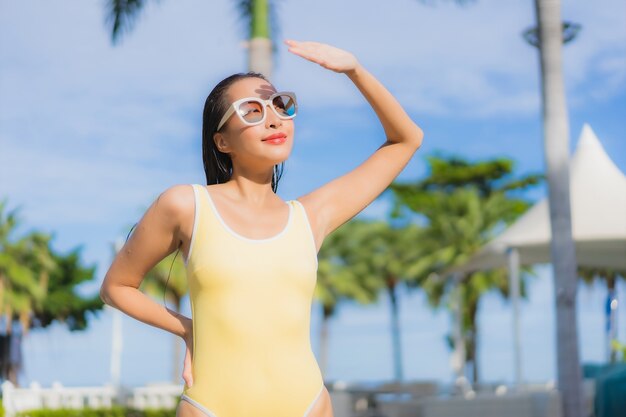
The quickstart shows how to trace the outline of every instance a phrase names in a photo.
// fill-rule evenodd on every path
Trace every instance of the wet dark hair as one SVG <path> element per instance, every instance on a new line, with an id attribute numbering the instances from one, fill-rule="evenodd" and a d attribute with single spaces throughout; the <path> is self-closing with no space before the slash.
<path id="1" fill-rule="evenodd" d="M 205 102 L 203 114 L 202 141 L 202 152 L 204 169 L 206 177 L 207 185 L 227 182 L 232 177 L 232 161 L 229 155 L 218 150 L 213 139 L 214 134 L 218 131 L 217 127 L 221 119 L 226 112 L 230 103 L 226 101 L 226 93 L 230 86 L 241 79 L 248 78 L 259 78 L 264 80 L 270 82 L 262 73 L 252 72 L 246 73 L 236 73 L 220 81 L 213 89 L 208 96 Z M 284 168 L 284 161 L 279 165 L 275 165 L 273 169 L 273 174 L 271 184 L 272 189 L 276 194 L 278 185 L 280 179 Z"/>

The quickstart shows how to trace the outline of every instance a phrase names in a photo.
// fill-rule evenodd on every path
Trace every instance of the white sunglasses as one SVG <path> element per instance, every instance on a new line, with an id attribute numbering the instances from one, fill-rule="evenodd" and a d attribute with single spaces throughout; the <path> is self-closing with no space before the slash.
<path id="1" fill-rule="evenodd" d="M 233 102 L 218 124 L 217 131 L 219 131 L 226 121 L 230 118 L 233 113 L 236 113 L 242 122 L 249 126 L 260 124 L 264 122 L 267 114 L 266 107 L 268 105 L 278 117 L 285 120 L 294 118 L 297 113 L 297 105 L 295 93 L 291 92 L 277 92 L 265 100 L 258 97 L 251 97 L 243 98 Z"/>

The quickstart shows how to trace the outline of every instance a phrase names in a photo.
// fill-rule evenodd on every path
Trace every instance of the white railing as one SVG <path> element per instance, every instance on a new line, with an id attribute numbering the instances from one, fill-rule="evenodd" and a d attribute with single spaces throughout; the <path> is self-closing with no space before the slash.
<path id="1" fill-rule="evenodd" d="M 180 396 L 182 394 L 183 386 L 168 384 L 152 384 L 150 385 L 131 389 L 125 403 L 127 406 L 139 409 L 152 408 L 170 408 L 172 409 L 176 407 Z"/>
<path id="2" fill-rule="evenodd" d="M 107 408 L 117 404 L 139 409 L 152 408 L 175 408 L 183 389 L 183 385 L 161 384 L 155 384 L 142 387 L 130 388 L 122 387 L 118 389 L 111 385 L 107 385 L 96 387 L 65 387 L 56 381 L 50 388 L 43 388 L 36 382 L 30 384 L 29 387 L 17 388 L 10 381 L 5 381 L 2 385 L 2 399 L 6 417 L 13 417 L 16 412 L 30 410 L 46 408 L 52 409 L 65 408 L 81 409 L 86 407 L 93 408 Z"/>
<path id="3" fill-rule="evenodd" d="M 390 417 L 419 416 L 423 417 L 438 416 L 474 416 L 483 417 L 493 415 L 500 415 L 534 417 L 561 417 L 559 394 L 552 384 L 542 384 L 534 387 L 530 385 L 520 392 L 509 392 L 505 386 L 499 386 L 492 390 L 484 389 L 476 392 L 472 391 L 446 398 L 439 398 L 431 388 L 426 398 L 422 395 L 407 400 L 378 398 L 378 409 Z M 175 408 L 183 389 L 183 385 L 165 384 L 150 384 L 146 386 L 130 388 L 122 387 L 117 389 L 112 385 L 96 387 L 65 387 L 57 382 L 49 388 L 43 388 L 37 383 L 32 383 L 29 387 L 17 388 L 7 381 L 2 384 L 3 403 L 6 417 L 14 417 L 16 412 L 44 408 L 54 409 L 63 408 L 107 408 L 113 405 L 121 405 L 138 409 L 155 408 Z M 351 417 L 359 408 L 358 396 L 347 387 L 342 388 L 340 383 L 329 385 L 335 417 Z M 592 414 L 594 384 L 585 383 L 586 415 Z"/>

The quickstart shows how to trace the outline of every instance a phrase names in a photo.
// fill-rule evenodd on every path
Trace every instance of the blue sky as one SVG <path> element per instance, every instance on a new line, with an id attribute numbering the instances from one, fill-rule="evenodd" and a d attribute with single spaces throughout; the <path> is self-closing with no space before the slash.
<path id="1" fill-rule="evenodd" d="M 204 182 L 200 146 L 201 112 L 207 93 L 224 76 L 246 69 L 244 42 L 246 30 L 238 19 L 234 1 L 203 2 L 199 0 L 150 2 L 133 31 L 114 48 L 104 25 L 103 1 L 0 1 L 0 197 L 8 196 L 10 207 L 22 206 L 23 232 L 33 227 L 55 233 L 54 247 L 62 252 L 83 244 L 84 262 L 97 265 L 96 281 L 80 288 L 83 293 L 96 292 L 111 261 L 111 243 L 123 235 L 159 193 L 175 184 Z M 524 42 L 520 33 L 534 22 L 532 0 L 480 0 L 461 8 L 445 0 L 432 7 L 413 0 L 320 2 L 278 1 L 279 37 L 327 42 L 349 50 L 391 90 L 425 132 L 425 142 L 398 179 L 415 179 L 425 175 L 425 156 L 436 152 L 453 153 L 472 158 L 513 157 L 519 174 L 544 170 L 537 51 Z M 385 139 L 373 112 L 348 79 L 290 54 L 280 45 L 273 80 L 279 88 L 297 91 L 301 111 L 296 123 L 296 141 L 279 186 L 279 195 L 286 200 L 298 197 L 361 164 Z M 564 48 L 564 70 L 570 120 L 570 149 L 574 148 L 583 123 L 589 123 L 618 167 L 626 172 L 626 4 L 618 0 L 587 1 L 563 2 L 563 18 L 583 25 L 578 39 Z M 71 335 L 60 326 L 30 334 L 24 345 L 26 368 L 21 382 L 39 381 L 45 385 L 57 380 L 67 385 L 100 384 L 108 381 L 111 317 L 110 311 L 93 319 L 90 331 Z M 328 379 L 384 379 L 393 376 L 386 298 L 382 295 L 379 304 L 369 307 L 343 306 L 332 324 Z M 405 373 L 408 378 L 450 381 L 449 353 L 442 339 L 450 324 L 446 313 L 429 311 L 420 293 L 401 295 Z M 541 265 L 530 289 L 532 298 L 522 306 L 523 351 L 526 377 L 536 382 L 555 378 L 554 313 L 550 267 Z M 122 381 L 134 385 L 169 379 L 171 336 L 160 330 L 126 317 Z M 479 313 L 482 375 L 488 381 L 510 381 L 513 377 L 509 307 L 495 295 L 486 297 Z M 598 361 L 603 359 L 603 290 L 600 286 L 579 291 L 579 334 L 582 361 Z M 383 197 L 366 208 L 359 216 L 381 218 L 388 212 L 388 201 Z M 313 305 L 312 344 L 317 352 L 318 306 Z M 626 339 L 626 315 L 622 309 L 619 320 L 621 340 Z M 534 199 L 545 196 L 544 187 L 527 194 Z M 620 286 L 620 298 L 626 299 L 626 287 Z"/>

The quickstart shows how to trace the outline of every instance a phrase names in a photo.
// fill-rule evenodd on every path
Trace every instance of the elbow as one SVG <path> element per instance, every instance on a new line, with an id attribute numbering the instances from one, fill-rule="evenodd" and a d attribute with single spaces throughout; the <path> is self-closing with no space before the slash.
<path id="1" fill-rule="evenodd" d="M 100 287 L 99 296 L 103 303 L 109 305 L 109 302 L 108 295 L 106 292 L 104 285 L 103 285 Z"/>
<path id="2" fill-rule="evenodd" d="M 106 283 L 106 279 L 105 277 L 105 282 L 101 285 L 100 289 L 99 294 L 100 299 L 106 304 L 112 306 L 113 306 L 112 301 L 111 299 L 108 285 Z"/>
<path id="3" fill-rule="evenodd" d="M 420 148 L 423 142 L 424 133 L 422 129 L 418 126 L 415 124 L 413 124 L 413 128 L 409 136 L 409 141 L 415 145 L 416 149 Z"/>

